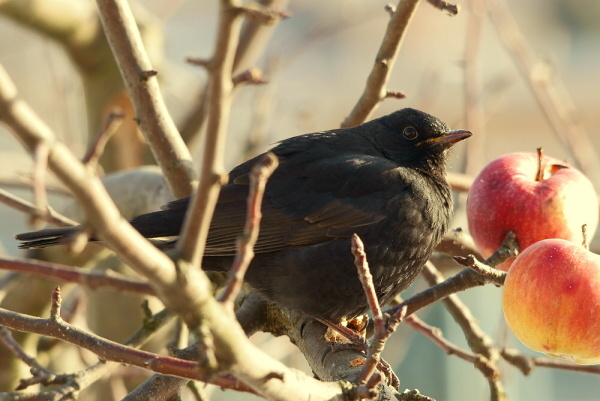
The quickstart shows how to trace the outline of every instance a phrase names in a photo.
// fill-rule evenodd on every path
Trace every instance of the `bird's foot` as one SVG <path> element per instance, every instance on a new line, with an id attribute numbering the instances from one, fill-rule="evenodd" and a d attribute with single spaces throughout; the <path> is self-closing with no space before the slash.
<path id="1" fill-rule="evenodd" d="M 368 320 L 365 314 L 357 320 L 345 321 L 338 324 L 325 319 L 316 319 L 328 327 L 325 337 L 326 341 L 332 344 L 324 351 L 321 359 L 322 364 L 329 353 L 334 353 L 348 350 L 352 350 L 360 352 L 366 355 L 368 343 L 364 335 Z"/>
<path id="2" fill-rule="evenodd" d="M 362 317 L 338 324 L 332 322 L 324 319 L 316 319 L 328 327 L 325 337 L 326 341 L 331 343 L 329 347 L 324 351 L 321 360 L 323 364 L 328 354 L 350 350 L 362 353 L 367 357 L 369 344 L 364 336 L 365 334 L 368 321 L 368 317 L 364 314 Z M 383 375 L 389 385 L 396 389 L 399 388 L 400 381 L 389 364 L 384 359 L 379 359 L 377 366 L 377 370 Z"/>
<path id="3" fill-rule="evenodd" d="M 363 315 L 347 321 L 345 320 L 339 323 L 335 323 L 325 319 L 318 318 L 317 320 L 326 325 L 328 329 L 325 335 L 325 339 L 329 342 L 334 343 L 347 343 L 360 345 L 365 351 L 367 343 L 365 336 L 366 328 L 368 323 L 368 319 L 367 315 Z"/>

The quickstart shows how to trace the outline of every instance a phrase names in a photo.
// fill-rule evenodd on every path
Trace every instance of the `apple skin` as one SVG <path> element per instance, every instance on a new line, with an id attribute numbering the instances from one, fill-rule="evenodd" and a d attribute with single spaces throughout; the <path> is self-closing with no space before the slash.
<path id="1" fill-rule="evenodd" d="M 467 204 L 467 214 L 469 231 L 478 250 L 485 259 L 499 248 L 508 231 L 514 231 L 521 251 L 532 244 L 544 239 L 553 238 L 560 238 L 583 244 L 582 225 L 587 224 L 587 238 L 592 238 L 598 225 L 598 198 L 589 179 L 577 169 L 551 157 L 543 156 L 543 180 L 535 181 L 538 170 L 538 155 L 533 153 L 510 153 L 502 156 L 492 161 L 478 174 L 469 192 Z M 496 267 L 507 272 L 514 258 Z"/>
<path id="2" fill-rule="evenodd" d="M 566 359 L 579 364 L 600 364 L 600 256 L 590 252 L 582 246 L 562 239 L 547 239 L 533 244 L 517 257 L 507 274 L 503 289 L 502 301 L 506 321 L 519 340 L 532 349 L 556 358 Z"/>

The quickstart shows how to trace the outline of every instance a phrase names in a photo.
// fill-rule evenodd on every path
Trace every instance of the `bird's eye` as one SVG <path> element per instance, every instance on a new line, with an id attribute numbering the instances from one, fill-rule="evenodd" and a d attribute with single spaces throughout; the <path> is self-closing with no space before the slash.
<path id="1" fill-rule="evenodd" d="M 418 137 L 418 133 L 416 129 L 412 127 L 409 126 L 409 127 L 404 128 L 402 135 L 407 139 L 410 140 L 414 140 Z"/>

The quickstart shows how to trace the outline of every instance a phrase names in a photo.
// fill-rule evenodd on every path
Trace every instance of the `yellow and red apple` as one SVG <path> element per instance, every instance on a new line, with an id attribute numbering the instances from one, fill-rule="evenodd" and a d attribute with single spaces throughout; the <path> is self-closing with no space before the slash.
<path id="1" fill-rule="evenodd" d="M 551 157 L 543 156 L 539 153 L 513 153 L 502 156 L 489 163 L 476 177 L 468 195 L 467 207 L 468 227 L 477 248 L 484 258 L 488 258 L 500 246 L 508 231 L 514 231 L 521 251 L 542 239 L 560 238 L 581 244 L 583 242 L 582 225 L 587 224 L 588 239 L 592 237 L 596 229 L 598 221 L 598 199 L 590 180 L 577 169 Z M 514 259 L 511 259 L 496 267 L 506 271 Z"/>
<path id="2" fill-rule="evenodd" d="M 507 274 L 503 289 L 502 301 L 506 321 L 517 337 L 530 348 L 553 357 L 565 359 L 581 364 L 600 364 L 600 256 L 590 252 L 581 245 L 563 239 L 546 239 L 531 245 L 516 258 Z"/>

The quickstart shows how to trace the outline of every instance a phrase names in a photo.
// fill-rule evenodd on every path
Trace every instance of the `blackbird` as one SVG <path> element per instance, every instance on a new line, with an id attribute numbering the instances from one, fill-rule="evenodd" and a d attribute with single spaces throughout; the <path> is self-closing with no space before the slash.
<path id="1" fill-rule="evenodd" d="M 352 128 L 338 129 L 302 135 L 283 140 L 270 151 L 279 157 L 279 166 L 267 183 L 262 208 L 263 217 L 253 259 L 244 279 L 256 290 L 277 305 L 300 311 L 313 317 L 335 322 L 365 313 L 369 308 L 351 254 L 351 237 L 355 232 L 363 240 L 377 295 L 382 305 L 387 304 L 415 279 L 448 228 L 453 210 L 451 189 L 445 177 L 448 150 L 453 144 L 473 135 L 465 130 L 450 131 L 442 121 L 424 112 L 407 108 Z M 202 264 L 202 269 L 225 271 L 229 269 L 236 251 L 236 238 L 241 234 L 245 220 L 250 170 L 259 156 L 237 166 L 231 171 L 228 183 L 222 187 L 212 221 Z M 162 210 L 137 216 L 129 222 L 145 237 L 152 238 L 178 235 L 181 230 L 190 198 L 172 201 Z M 43 247 L 61 243 L 78 228 L 49 229 L 16 235 L 21 248 Z"/>

